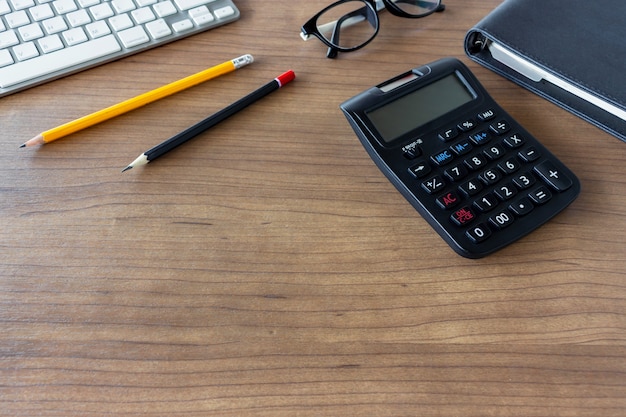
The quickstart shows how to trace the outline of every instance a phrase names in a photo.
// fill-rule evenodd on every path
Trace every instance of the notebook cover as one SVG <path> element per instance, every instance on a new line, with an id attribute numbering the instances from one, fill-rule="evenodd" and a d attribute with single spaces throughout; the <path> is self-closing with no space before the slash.
<path id="1" fill-rule="evenodd" d="M 489 51 L 484 47 L 486 39 L 494 40 L 538 66 L 580 88 L 626 111 L 626 0 L 604 0 L 600 1 L 580 0 L 506 0 L 468 31 L 465 40 L 465 51 L 470 58 L 501 75 L 545 98 L 612 134 L 626 142 L 626 121 L 562 89 L 544 81 L 535 82 L 493 59 Z"/>

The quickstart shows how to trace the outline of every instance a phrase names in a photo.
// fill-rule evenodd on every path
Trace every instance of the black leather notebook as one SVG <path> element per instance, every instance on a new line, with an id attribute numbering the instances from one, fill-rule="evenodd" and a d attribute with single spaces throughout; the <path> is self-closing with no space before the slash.
<path id="1" fill-rule="evenodd" d="M 468 56 L 484 66 L 547 99 L 612 134 L 626 142 L 626 0 L 613 0 L 506 0 L 468 31 L 465 40 L 465 49 Z"/>

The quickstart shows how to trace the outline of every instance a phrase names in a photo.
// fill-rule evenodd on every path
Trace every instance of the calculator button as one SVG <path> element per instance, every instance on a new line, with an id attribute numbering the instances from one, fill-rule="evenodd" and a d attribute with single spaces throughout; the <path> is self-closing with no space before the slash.
<path id="1" fill-rule="evenodd" d="M 457 165 L 455 166 L 450 168 L 445 171 L 445 174 L 448 179 L 453 182 L 457 182 L 467 176 L 468 172 L 466 168 L 462 165 Z"/>
<path id="2" fill-rule="evenodd" d="M 413 165 L 409 168 L 409 172 L 416 178 L 421 178 L 425 176 L 429 173 L 431 172 L 431 168 L 429 164 L 425 161 L 419 161 L 419 162 Z"/>
<path id="3" fill-rule="evenodd" d="M 423 189 L 425 190 L 430 194 L 432 194 L 442 190 L 445 186 L 444 180 L 439 176 L 437 175 L 433 177 L 426 181 L 425 181 L 421 184 Z"/>
<path id="4" fill-rule="evenodd" d="M 448 163 L 454 159 L 454 157 L 451 151 L 447 149 L 437 154 L 431 156 L 431 160 L 435 163 L 440 166 L 444 165 Z"/>
<path id="5" fill-rule="evenodd" d="M 501 145 L 497 144 L 494 144 L 485 149 L 483 153 L 491 160 L 495 160 L 500 158 L 500 157 L 504 156 L 505 153 Z"/>
<path id="6" fill-rule="evenodd" d="M 452 221 L 458 226 L 463 226 L 469 223 L 474 220 L 476 216 L 472 210 L 468 207 L 464 207 L 454 212 L 451 216 Z"/>
<path id="7" fill-rule="evenodd" d="M 528 188 L 533 185 L 536 181 L 534 176 L 531 173 L 525 172 L 518 175 L 513 178 L 513 183 L 520 189 L 524 189 Z"/>
<path id="8" fill-rule="evenodd" d="M 500 200 L 504 201 L 508 200 L 512 198 L 516 195 L 518 191 L 512 183 L 506 183 L 494 189 L 494 193 L 500 198 Z"/>
<path id="9" fill-rule="evenodd" d="M 510 204 L 509 208 L 514 214 L 520 217 L 528 214 L 532 211 L 534 207 L 528 198 L 524 197 Z"/>
<path id="10" fill-rule="evenodd" d="M 497 228 L 501 229 L 505 228 L 509 226 L 513 223 L 514 219 L 513 215 L 507 210 L 503 210 L 493 215 L 489 219 L 490 223 Z"/>
<path id="11" fill-rule="evenodd" d="M 464 161 L 465 163 L 468 167 L 469 168 L 473 170 L 477 170 L 481 168 L 485 165 L 487 161 L 486 161 L 485 157 L 480 154 L 479 154 L 469 158 Z"/>
<path id="12" fill-rule="evenodd" d="M 457 136 L 458 136 L 458 130 L 455 128 L 451 128 L 446 130 L 439 133 L 438 137 L 445 142 L 449 141 L 453 139 Z"/>
<path id="13" fill-rule="evenodd" d="M 535 148 L 531 146 L 519 152 L 518 155 L 526 162 L 531 162 L 535 161 L 541 156 L 539 152 Z"/>
<path id="14" fill-rule="evenodd" d="M 469 136 L 471 141 L 476 145 L 479 146 L 486 144 L 491 138 L 488 132 L 486 131 L 480 131 Z"/>
<path id="15" fill-rule="evenodd" d="M 482 191 L 483 187 L 482 183 L 477 179 L 472 179 L 459 186 L 459 190 L 464 193 L 467 197 L 470 197 L 475 195 Z"/>
<path id="16" fill-rule="evenodd" d="M 529 196 L 532 201 L 537 204 L 544 204 L 548 202 L 552 197 L 552 195 L 546 187 L 542 186 L 530 193 Z"/>
<path id="17" fill-rule="evenodd" d="M 436 199 L 437 203 L 442 209 L 449 209 L 455 206 L 460 202 L 460 198 L 457 194 L 453 192 L 450 192 Z"/>
<path id="18" fill-rule="evenodd" d="M 450 147 L 451 150 L 457 155 L 462 155 L 466 154 L 471 151 L 473 147 L 469 140 L 465 140 L 463 141 L 455 144 Z"/>
<path id="19" fill-rule="evenodd" d="M 510 126 L 506 121 L 502 120 L 492 124 L 489 126 L 491 131 L 498 135 L 502 135 L 510 130 Z"/>
<path id="20" fill-rule="evenodd" d="M 472 119 L 467 119 L 457 125 L 458 129 L 464 132 L 470 131 L 471 130 L 476 126 L 476 122 Z"/>
<path id="21" fill-rule="evenodd" d="M 487 224 L 481 223 L 467 230 L 466 234 L 470 239 L 474 243 L 479 243 L 484 241 L 490 237 L 492 233 Z"/>
<path id="22" fill-rule="evenodd" d="M 525 143 L 525 140 L 520 134 L 516 133 L 511 135 L 504 139 L 504 143 L 510 148 L 517 148 L 521 146 Z"/>
<path id="23" fill-rule="evenodd" d="M 534 171 L 547 183 L 553 188 L 558 191 L 564 191 L 571 187 L 573 183 L 571 179 L 566 175 L 560 171 L 549 161 L 544 161 L 534 167 Z"/>
<path id="24" fill-rule="evenodd" d="M 487 121 L 492 119 L 495 118 L 495 113 L 492 109 L 488 109 L 478 114 L 477 116 L 480 121 Z"/>
<path id="25" fill-rule="evenodd" d="M 481 198 L 477 199 L 473 204 L 476 208 L 482 212 L 487 212 L 492 210 L 496 208 L 499 203 L 493 194 L 487 194 Z"/>
<path id="26" fill-rule="evenodd" d="M 502 163 L 498 164 L 498 167 L 504 174 L 509 175 L 517 171 L 521 166 L 517 159 L 514 157 L 508 159 Z"/>
<path id="27" fill-rule="evenodd" d="M 487 170 L 482 173 L 479 177 L 486 185 L 490 185 L 494 184 L 499 181 L 502 177 L 502 174 L 497 170 L 493 168 Z"/>

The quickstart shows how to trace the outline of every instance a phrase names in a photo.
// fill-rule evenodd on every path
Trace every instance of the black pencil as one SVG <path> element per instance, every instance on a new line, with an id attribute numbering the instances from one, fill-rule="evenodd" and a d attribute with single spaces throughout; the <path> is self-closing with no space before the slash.
<path id="1" fill-rule="evenodd" d="M 137 166 L 144 165 L 152 161 L 203 132 L 214 126 L 248 106 L 291 81 L 295 78 L 295 74 L 291 69 L 265 85 L 232 104 L 165 141 L 155 146 L 142 154 L 138 157 L 130 164 L 121 171 L 124 172 Z"/>

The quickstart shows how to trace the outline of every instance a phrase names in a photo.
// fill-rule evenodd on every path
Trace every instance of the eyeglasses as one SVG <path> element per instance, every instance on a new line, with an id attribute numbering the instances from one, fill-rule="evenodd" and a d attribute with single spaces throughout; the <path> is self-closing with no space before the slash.
<path id="1" fill-rule="evenodd" d="M 379 20 L 377 12 L 385 8 L 394 15 L 407 18 L 420 18 L 445 9 L 445 5 L 439 0 L 340 0 L 326 7 L 304 24 L 301 29 L 301 37 L 306 41 L 312 36 L 316 37 L 328 47 L 327 58 L 335 58 L 339 52 L 349 52 L 360 49 L 372 41 L 379 31 Z"/>

